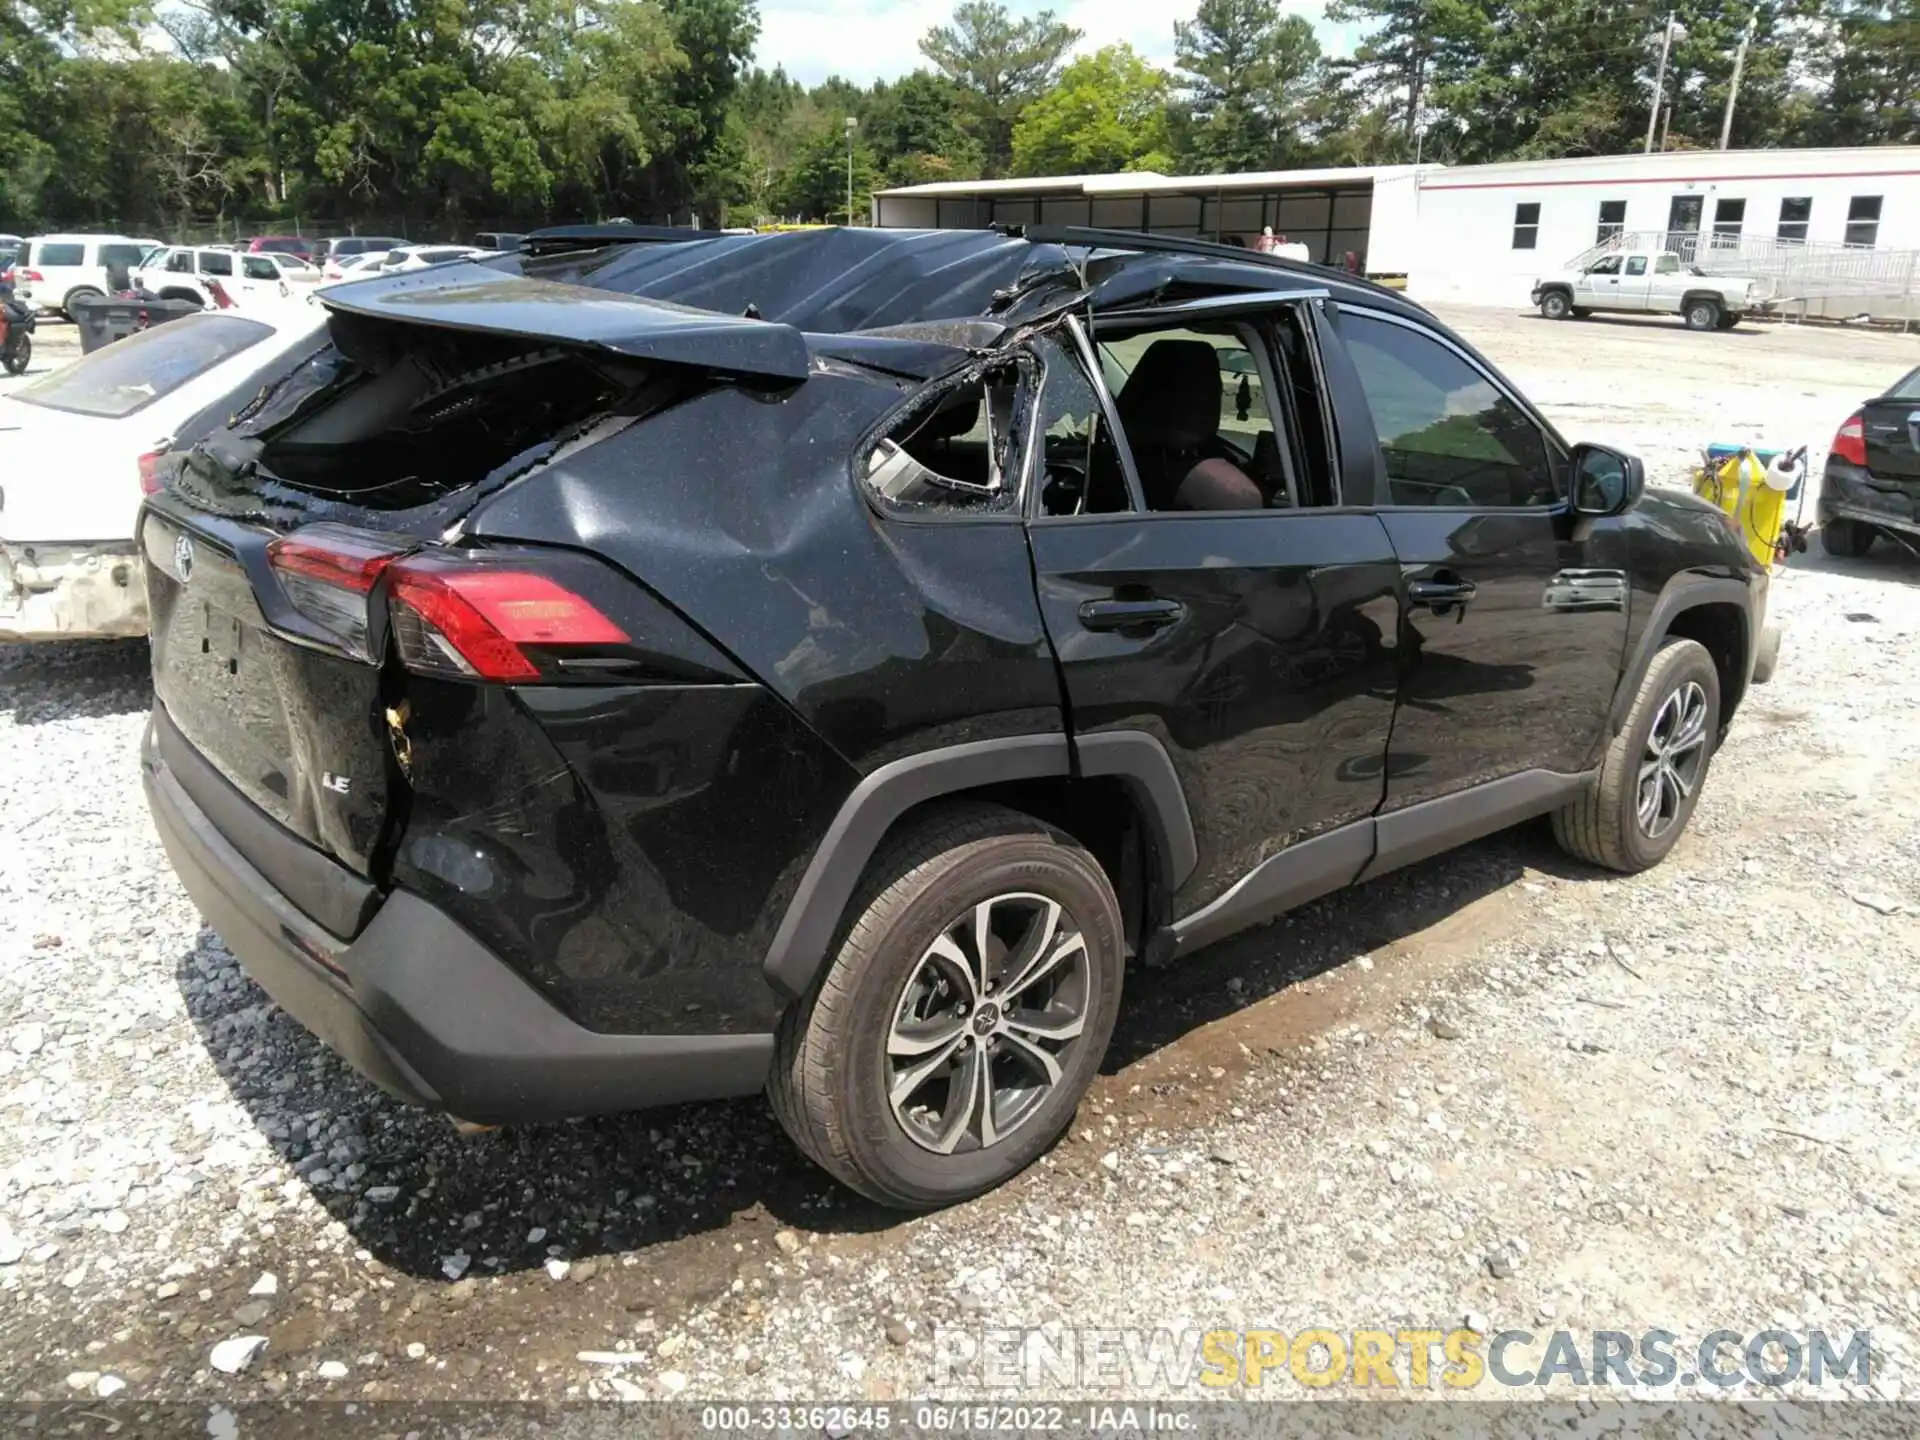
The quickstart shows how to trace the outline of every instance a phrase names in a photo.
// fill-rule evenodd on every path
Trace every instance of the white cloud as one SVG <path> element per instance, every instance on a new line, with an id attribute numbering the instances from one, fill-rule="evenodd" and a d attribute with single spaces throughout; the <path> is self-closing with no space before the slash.
<path id="1" fill-rule="evenodd" d="M 917 43 L 926 30 L 945 20 L 951 8 L 902 0 L 760 0 L 761 31 L 755 62 L 768 69 L 778 63 L 802 83 L 815 84 L 835 74 L 860 83 L 903 75 L 925 64 Z M 1010 8 L 1020 15 L 1051 7 L 1085 36 L 1078 49 L 1086 52 L 1124 41 L 1158 64 L 1172 64 L 1175 21 L 1192 17 L 1196 0 L 1054 0 L 1050 6 L 1037 0 L 1011 0 Z M 1326 23 L 1323 0 L 1284 0 L 1284 8 L 1312 20 L 1329 52 L 1346 53 L 1352 44 L 1346 28 Z"/>

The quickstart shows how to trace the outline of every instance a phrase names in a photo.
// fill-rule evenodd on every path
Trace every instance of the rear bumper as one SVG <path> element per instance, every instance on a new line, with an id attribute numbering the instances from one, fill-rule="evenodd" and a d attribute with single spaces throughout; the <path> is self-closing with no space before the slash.
<path id="1" fill-rule="evenodd" d="M 1818 518 L 1822 525 L 1833 519 L 1848 519 L 1920 536 L 1920 484 L 1903 485 L 1897 482 L 1874 482 L 1867 473 L 1845 462 L 1830 461 L 1826 468 L 1817 509 Z"/>
<path id="2" fill-rule="evenodd" d="M 301 912 L 226 839 L 167 766 L 150 725 L 142 756 L 143 779 L 155 826 L 188 894 L 248 973 L 286 1011 L 366 1077 L 401 1098 L 484 1124 L 542 1120 L 757 1093 L 771 1065 L 773 1036 L 762 1034 L 644 1036 L 600 1034 L 575 1024 L 438 908 L 403 890 L 389 895 L 354 941 L 344 943 Z"/>
<path id="3" fill-rule="evenodd" d="M 0 540 L 0 641 L 41 641 L 145 636 L 148 632 L 148 609 L 140 558 L 133 542 L 25 544 Z"/>

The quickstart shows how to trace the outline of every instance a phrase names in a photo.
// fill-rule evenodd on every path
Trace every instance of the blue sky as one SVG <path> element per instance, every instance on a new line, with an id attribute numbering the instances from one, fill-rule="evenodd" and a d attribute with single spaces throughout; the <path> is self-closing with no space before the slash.
<path id="1" fill-rule="evenodd" d="M 802 83 L 815 84 L 835 73 L 861 83 L 905 74 L 924 63 L 916 45 L 921 34 L 950 15 L 951 5 L 900 0 L 760 0 L 761 34 L 755 61 L 767 69 L 778 63 Z M 1157 63 L 1172 63 L 1174 20 L 1192 17 L 1196 0 L 1051 0 L 1007 0 L 1010 9 L 1024 15 L 1049 7 L 1085 34 L 1082 50 L 1124 41 Z M 1342 55 L 1353 48 L 1351 29 L 1326 23 L 1323 0 L 1283 0 L 1283 8 L 1312 20 L 1327 51 Z"/>

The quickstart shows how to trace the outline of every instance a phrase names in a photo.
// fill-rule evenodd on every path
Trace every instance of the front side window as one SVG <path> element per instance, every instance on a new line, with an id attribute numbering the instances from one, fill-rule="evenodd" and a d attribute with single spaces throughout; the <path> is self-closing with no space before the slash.
<path id="1" fill-rule="evenodd" d="M 124 266 L 130 268 L 140 265 L 146 247 L 133 243 L 103 244 L 100 248 L 100 265 L 107 267 Z"/>
<path id="2" fill-rule="evenodd" d="M 276 281 L 281 277 L 273 261 L 260 256 L 243 257 L 242 268 L 245 278 L 262 281 Z"/>
<path id="3" fill-rule="evenodd" d="M 1021 367 L 1009 363 L 941 388 L 917 402 L 867 454 L 862 475 L 869 489 L 888 505 L 905 511 L 993 513 L 1011 511 L 1018 501 L 1019 448 L 1015 440 L 1022 385 Z"/>
<path id="4" fill-rule="evenodd" d="M 1349 312 L 1342 318 L 1342 333 L 1372 413 L 1383 454 L 1391 502 L 1395 505 L 1498 508 L 1553 506 L 1561 499 L 1558 472 L 1544 432 L 1523 410 L 1465 358 L 1438 339 L 1398 323 Z"/>
<path id="5" fill-rule="evenodd" d="M 176 391 L 220 363 L 274 334 L 270 326 L 230 315 L 190 316 L 132 335 L 12 392 L 14 399 L 59 410 L 105 418 L 119 418 L 131 414 Z"/>
<path id="6" fill-rule="evenodd" d="M 1537 247 L 1541 205 L 1536 202 L 1523 202 L 1515 205 L 1512 248 L 1516 250 L 1531 250 Z"/>
<path id="7" fill-rule="evenodd" d="M 193 270 L 193 256 L 191 251 L 175 250 L 168 254 L 164 268 L 170 273 L 182 273 L 191 274 Z"/>
<path id="8" fill-rule="evenodd" d="M 1595 275 L 1617 275 L 1621 268 L 1621 257 L 1616 255 L 1605 257 L 1591 266 L 1588 273 Z"/>
<path id="9" fill-rule="evenodd" d="M 1781 199 L 1777 231 L 1777 237 L 1784 241 L 1804 242 L 1807 238 L 1812 206 L 1812 197 L 1794 197 Z"/>
<path id="10" fill-rule="evenodd" d="M 1871 248 L 1877 243 L 1877 230 L 1881 215 L 1883 196 L 1855 196 L 1850 201 L 1844 242 L 1849 246 Z"/>

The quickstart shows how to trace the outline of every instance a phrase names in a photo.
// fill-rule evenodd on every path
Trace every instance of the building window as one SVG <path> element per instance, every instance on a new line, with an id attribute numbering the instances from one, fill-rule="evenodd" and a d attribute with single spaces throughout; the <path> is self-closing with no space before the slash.
<path id="1" fill-rule="evenodd" d="M 1620 236 L 1624 232 L 1627 201 L 1623 200 L 1602 200 L 1599 205 L 1599 213 L 1596 243 L 1605 243 Z"/>
<path id="2" fill-rule="evenodd" d="M 1536 202 L 1516 203 L 1512 247 L 1517 250 L 1531 250 L 1537 247 L 1541 205 Z"/>
<path id="3" fill-rule="evenodd" d="M 1781 241 L 1804 242 L 1807 238 L 1812 206 L 1812 197 L 1795 197 L 1781 199 L 1777 232 L 1777 236 Z"/>
<path id="4" fill-rule="evenodd" d="M 1855 196 L 1850 201 L 1844 242 L 1849 246 L 1869 248 L 1875 246 L 1882 205 L 1882 196 Z"/>
<path id="5" fill-rule="evenodd" d="M 1744 221 L 1746 201 L 1742 198 L 1738 199 L 1721 198 L 1716 201 L 1713 229 L 1713 243 L 1716 247 L 1731 248 L 1738 245 Z"/>

